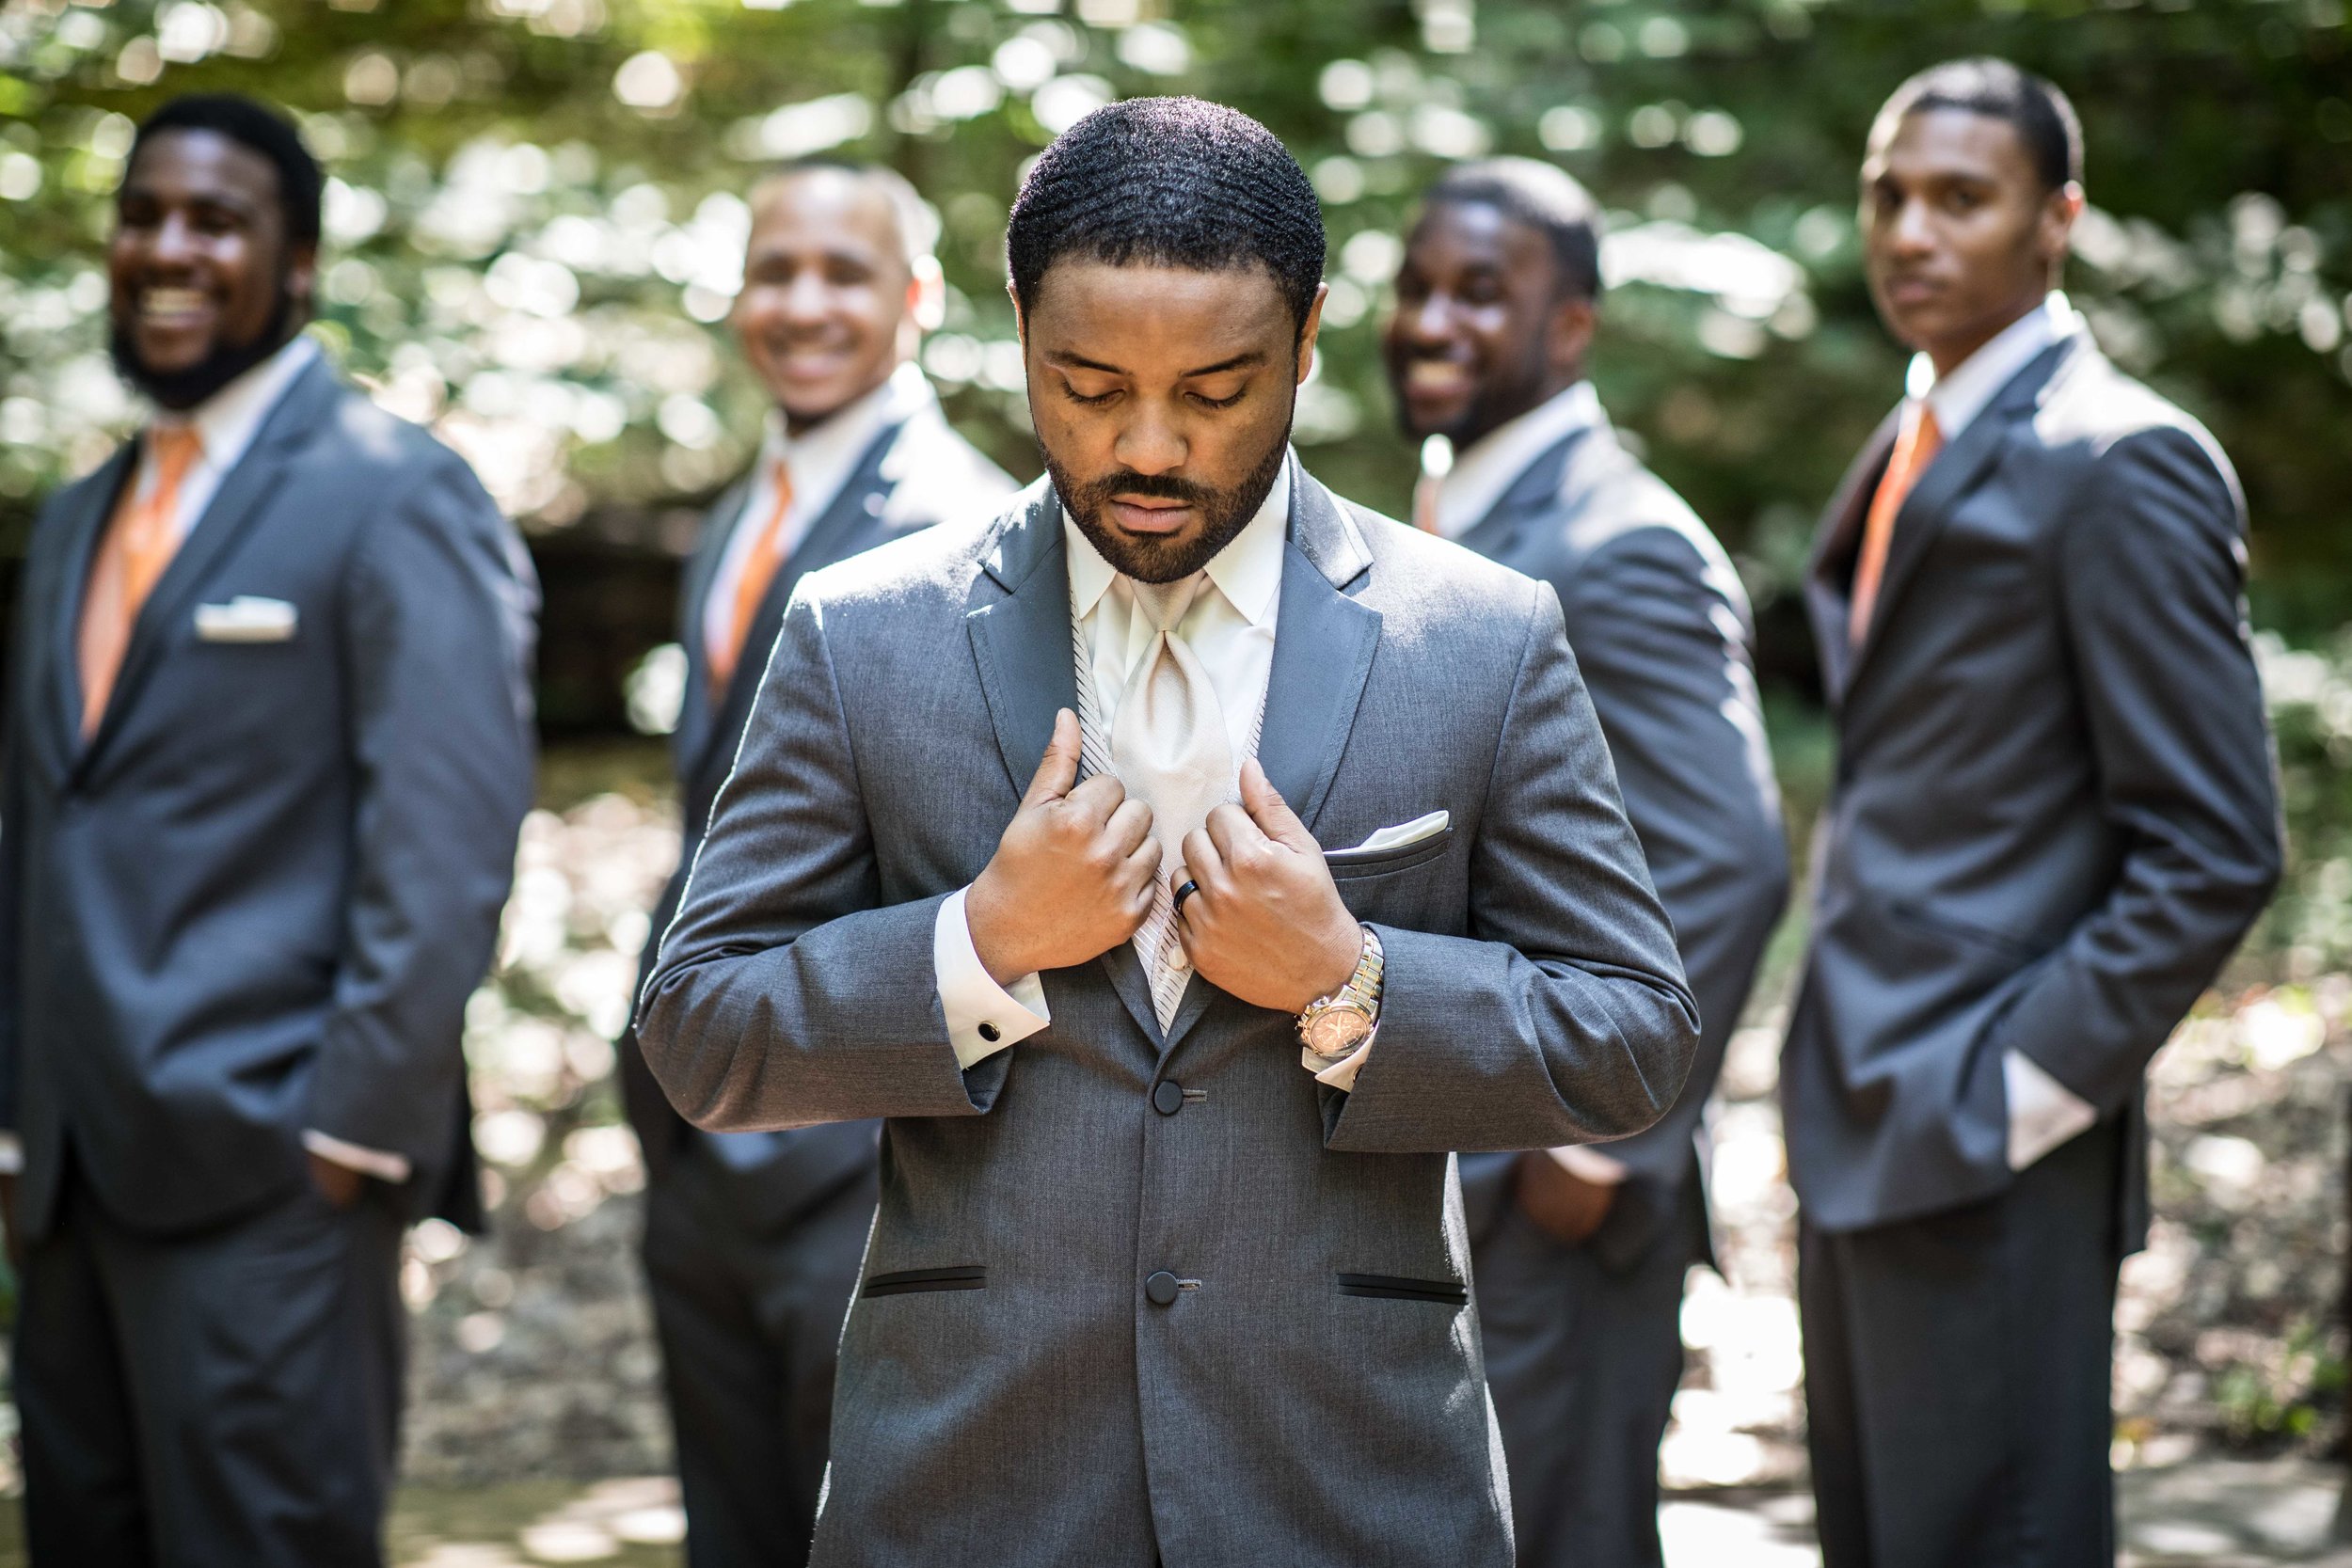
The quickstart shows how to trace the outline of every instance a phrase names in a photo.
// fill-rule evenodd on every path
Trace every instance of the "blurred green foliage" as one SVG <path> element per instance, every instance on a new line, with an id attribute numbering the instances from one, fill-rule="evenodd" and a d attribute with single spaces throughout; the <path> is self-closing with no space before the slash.
<path id="1" fill-rule="evenodd" d="M 2257 618 L 2306 644 L 2342 620 L 2352 539 L 2339 525 L 2351 486 L 2352 39 L 2340 0 L 3 0 L 0 39 L 0 515 L 21 527 L 38 495 L 96 460 L 131 412 L 103 358 L 102 240 L 135 118 L 172 92 L 248 89 L 294 106 L 331 173 L 324 336 L 393 408 L 437 423 L 532 530 L 562 530 L 593 503 L 650 504 L 709 491 L 746 456 L 759 406 L 718 325 L 738 277 L 746 186 L 766 160 L 818 150 L 885 157 L 914 176 L 943 214 L 952 311 L 926 354 L 957 418 L 1017 472 L 1035 472 L 1000 266 L 1000 225 L 1025 158 L 1086 109 L 1113 96 L 1181 89 L 1237 103 L 1278 129 L 1317 180 L 1332 236 L 1327 357 L 1301 407 L 1299 439 L 1325 476 L 1377 505 L 1401 508 L 1410 475 L 1373 353 L 1385 285 L 1415 192 L 1445 160 L 1493 149 L 1555 158 L 1592 184 L 1613 214 L 1612 297 L 1597 378 L 1620 419 L 1734 547 L 1767 615 L 1767 661 L 1801 676 L 1805 656 L 1788 595 L 1821 499 L 1899 387 L 1901 356 L 1871 318 L 1852 241 L 1853 169 L 1870 113 L 1906 71 L 1958 53 L 1997 51 L 2053 75 L 2075 95 L 2088 128 L 2091 201 L 2072 285 L 2110 351 L 2210 422 L 2241 467 L 2256 520 Z"/>

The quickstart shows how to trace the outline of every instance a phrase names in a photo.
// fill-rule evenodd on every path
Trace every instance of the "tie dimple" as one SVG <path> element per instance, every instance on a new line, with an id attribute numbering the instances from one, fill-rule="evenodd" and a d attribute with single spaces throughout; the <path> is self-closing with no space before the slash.
<path id="1" fill-rule="evenodd" d="M 1172 585 L 1131 583 L 1137 613 L 1158 629 L 1126 686 L 1111 728 L 1112 764 L 1126 791 L 1150 804 L 1162 860 L 1152 910 L 1137 936 L 1162 1030 L 1170 1025 L 1191 971 L 1176 931 L 1168 877 L 1182 860 L 1182 841 L 1217 804 L 1235 798 L 1236 768 L 1221 704 L 1203 666 L 1178 629 L 1202 582 L 1199 576 Z"/>

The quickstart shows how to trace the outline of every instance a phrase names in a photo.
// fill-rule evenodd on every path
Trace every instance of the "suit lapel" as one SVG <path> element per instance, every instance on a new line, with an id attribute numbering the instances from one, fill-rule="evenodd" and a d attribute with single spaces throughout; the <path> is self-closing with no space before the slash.
<path id="1" fill-rule="evenodd" d="M 748 474 L 728 487 L 709 508 L 682 578 L 679 633 L 688 671 L 675 743 L 676 768 L 682 784 L 698 773 L 716 725 L 707 647 L 707 603 L 710 586 L 736 529 L 741 526 L 753 482 Z"/>
<path id="2" fill-rule="evenodd" d="M 1847 635 L 1854 559 L 1870 499 L 1889 459 L 1899 422 L 1899 407 L 1885 417 L 1848 470 L 1825 512 L 1807 573 L 1806 594 L 1825 693 L 1833 708 L 1838 705 L 1850 677 L 1852 651 Z"/>
<path id="3" fill-rule="evenodd" d="M 40 731 L 58 777 L 68 772 L 82 746 L 79 634 L 82 610 L 96 549 L 137 466 L 140 446 L 129 441 L 77 490 L 62 525 L 56 591 L 32 610 L 51 617 L 41 638 L 49 666 L 42 682 Z"/>
<path id="4" fill-rule="evenodd" d="M 1898 512 L 1878 596 L 1861 644 L 1854 649 L 1844 685 L 1848 690 L 1860 676 L 1889 626 L 1899 619 L 1901 598 L 1959 500 L 1973 489 L 1996 460 L 2006 441 L 2010 424 L 2034 408 L 2041 392 L 2072 343 L 2054 344 L 2019 372 L 1950 445 L 1929 464 Z"/>
<path id="5" fill-rule="evenodd" d="M 1068 580 L 1058 499 L 1049 481 L 1040 480 L 1016 500 L 982 566 L 1007 595 L 969 611 L 966 622 L 978 676 L 995 733 L 1008 781 L 1016 797 L 1026 790 L 1052 735 L 1057 710 L 1077 705 Z"/>
<path id="6" fill-rule="evenodd" d="M 1579 467 L 1607 437 L 1605 426 L 1584 426 L 1569 433 L 1535 457 L 1509 485 L 1485 518 L 1460 536 L 1458 543 L 1491 560 L 1506 560 L 1532 520 L 1551 511 L 1560 500 L 1568 481 L 1571 463 Z"/>
<path id="7" fill-rule="evenodd" d="M 108 705 L 82 757 L 85 767 L 118 729 L 158 660 L 171 631 L 189 612 L 209 576 L 254 523 L 280 483 L 291 458 L 342 391 L 333 372 L 323 360 L 316 360 L 297 376 L 266 419 L 247 451 L 237 461 L 162 574 L 137 615 Z"/>

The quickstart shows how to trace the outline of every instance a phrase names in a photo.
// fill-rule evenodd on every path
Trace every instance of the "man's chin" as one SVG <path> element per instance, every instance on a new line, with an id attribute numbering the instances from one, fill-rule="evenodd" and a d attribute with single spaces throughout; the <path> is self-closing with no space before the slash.
<path id="1" fill-rule="evenodd" d="M 177 411 L 199 405 L 232 381 L 277 352 L 284 341 L 274 333 L 264 333 L 246 345 L 215 343 L 202 356 L 185 364 L 157 364 L 142 353 L 130 334 L 117 329 L 109 347 L 118 371 L 131 385 L 159 406 Z"/>

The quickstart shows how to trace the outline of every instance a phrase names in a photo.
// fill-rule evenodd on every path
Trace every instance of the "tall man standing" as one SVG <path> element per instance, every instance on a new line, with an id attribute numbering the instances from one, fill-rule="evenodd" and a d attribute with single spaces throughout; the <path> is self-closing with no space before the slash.
<path id="1" fill-rule="evenodd" d="M 2112 1560 L 2110 1327 L 2118 1262 L 2144 1239 L 2146 1065 L 2262 907 L 2280 866 L 2273 768 L 2242 603 L 2245 513 L 2232 469 L 2204 429 L 2103 357 L 2056 286 L 2082 197 L 2080 129 L 2058 89 L 1996 59 L 1934 67 L 1900 87 L 1873 125 L 1862 174 L 1860 223 L 1872 296 L 1891 332 L 1916 350 L 1908 396 L 1872 438 L 1828 511 L 1808 593 L 1841 750 L 1820 843 L 1814 941 L 1787 1040 L 1783 1078 L 1791 1173 L 1802 1203 L 1801 1285 L 1814 1477 L 1830 1568 L 2090 1563 Z"/>
<path id="2" fill-rule="evenodd" d="M 21 1142 L 22 1174 L 5 1185 L 23 1278 L 14 1375 L 23 1423 L 29 1547 L 42 1564 L 373 1565 L 394 1456 L 405 1317 L 395 1286 L 401 1229 L 427 1213 L 477 1218 L 460 1030 L 465 1000 L 487 965 L 532 781 L 527 672 L 535 589 L 518 541 L 459 458 L 348 388 L 298 332 L 310 314 L 320 229 L 321 174 L 284 119 L 242 98 L 185 98 L 161 108 L 138 132 L 119 196 L 109 256 L 115 358 L 155 408 L 137 438 L 44 508 L 31 545 L 16 626 L 0 824 L 0 1122 Z"/>
<path id="3" fill-rule="evenodd" d="M 679 626 L 690 672 L 675 747 L 686 837 L 679 867 L 663 895 L 643 961 L 649 971 L 738 747 L 791 591 L 804 574 L 958 512 L 991 515 L 1015 484 L 950 429 L 912 353 L 939 299 L 934 221 L 911 186 L 895 172 L 826 160 L 789 165 L 753 191 L 754 224 L 733 324 L 743 352 L 775 404 L 754 469 L 718 499 L 685 574 Z M 706 1132 L 691 1129 L 664 1100 L 632 1039 L 623 1049 L 625 1101 L 649 1166 L 644 1254 L 671 1405 L 693 1568 L 788 1564 L 805 1560 L 825 1462 L 835 1351 L 876 1201 L 877 1127 L 868 1120 L 779 1132 Z"/>
<path id="4" fill-rule="evenodd" d="M 815 1562 L 1508 1564 L 1508 1535 L 1448 1149 L 1552 1145 L 1637 1132 L 1679 1090 L 1695 1034 L 1692 1007 L 1548 588 L 1349 505 L 1309 477 L 1287 448 L 1296 387 L 1312 366 L 1325 237 L 1311 186 L 1278 140 L 1247 116 L 1188 99 L 1142 99 L 1097 110 L 1045 150 L 1021 187 L 1006 241 L 1034 419 L 1049 474 L 997 518 L 902 540 L 803 581 L 640 1017 L 648 1057 L 674 1100 L 701 1125 L 743 1128 L 887 1116 L 881 1208 L 843 1344 L 831 1473 Z"/>
<path id="5" fill-rule="evenodd" d="M 1682 1367 L 1679 1307 L 1687 1267 L 1708 1257 L 1700 1118 L 1788 888 L 1786 847 L 1753 670 L 1748 600 L 1728 560 L 1702 522 L 1618 441 L 1584 372 L 1600 295 L 1598 214 L 1585 191 L 1559 168 L 1508 157 L 1456 167 L 1432 188 L 1405 254 L 1384 350 L 1404 428 L 1414 438 L 1447 437 L 1456 455 L 1441 481 L 1425 481 L 1418 522 L 1552 586 L 1657 889 L 1671 919 L 1704 1027 L 1697 1057 L 1674 1108 L 1646 1132 L 1608 1144 L 1461 1159 L 1486 1366 L 1509 1465 L 1519 1564 L 1660 1564 L 1656 1456 Z"/>

